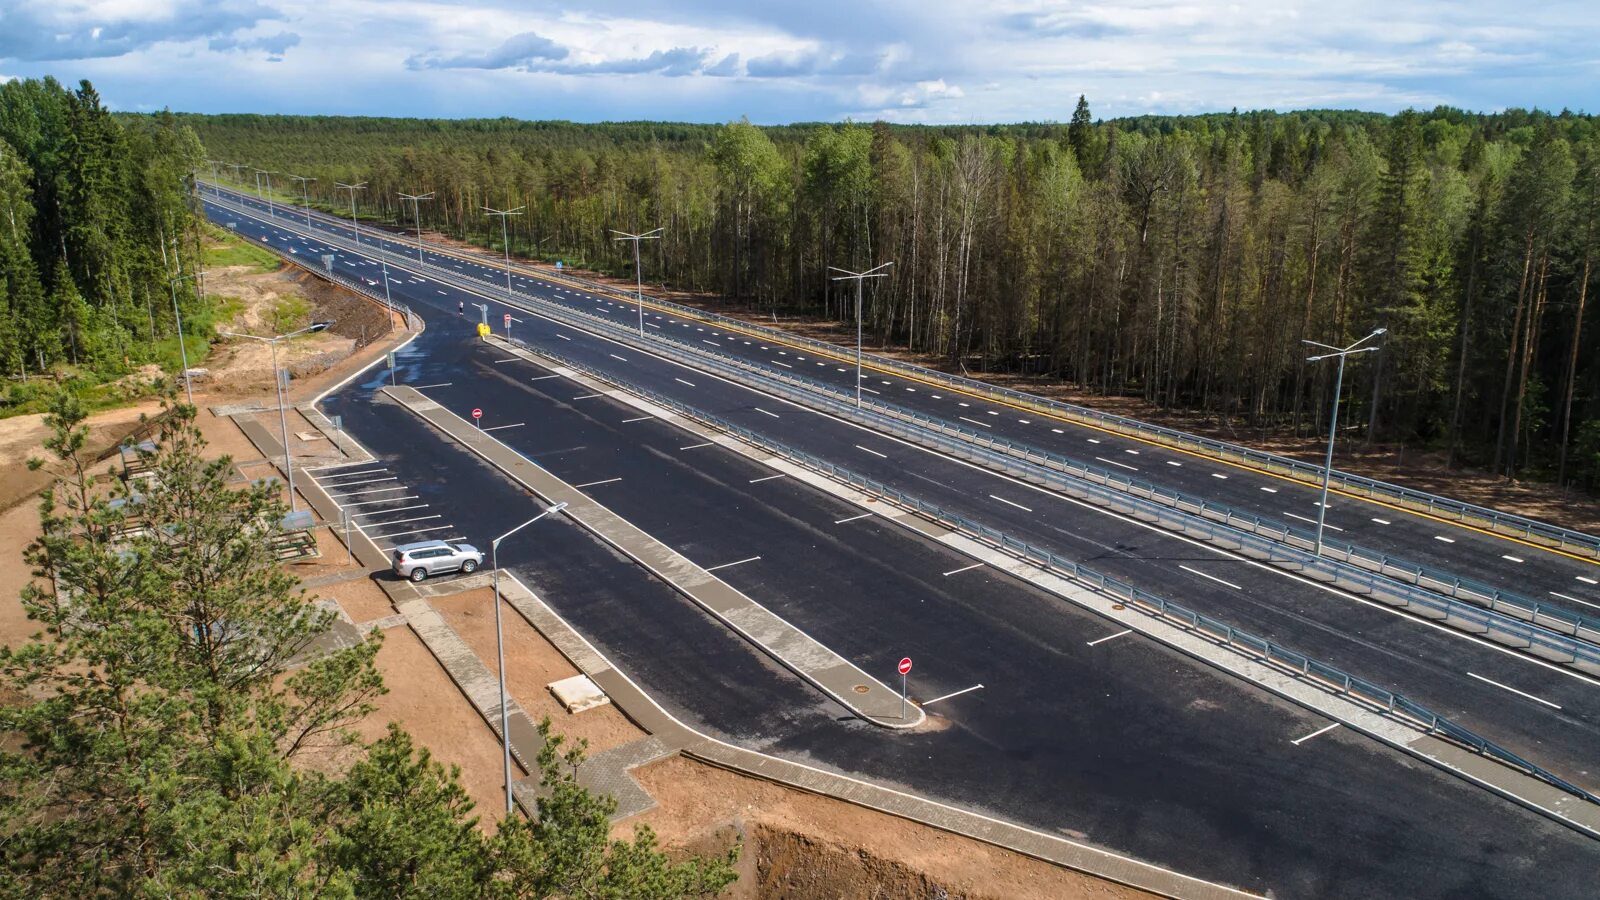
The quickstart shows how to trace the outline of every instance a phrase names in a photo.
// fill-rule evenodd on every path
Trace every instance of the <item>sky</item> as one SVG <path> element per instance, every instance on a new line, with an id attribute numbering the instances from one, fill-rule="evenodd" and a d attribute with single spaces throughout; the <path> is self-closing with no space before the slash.
<path id="1" fill-rule="evenodd" d="M 587 0 L 0 0 L 0 80 L 51 75 L 71 85 L 87 77 L 114 109 L 535 119 L 725 121 L 746 117 L 759 124 L 874 119 L 913 123 L 1065 121 L 1082 93 L 1097 117 L 1258 109 L 1335 108 L 1390 111 L 1448 105 L 1487 112 L 1513 106 L 1600 112 L 1600 17 L 1592 2 L 1445 0 L 1301 0 L 1033 2 L 1029 0 L 802 0 Z"/>

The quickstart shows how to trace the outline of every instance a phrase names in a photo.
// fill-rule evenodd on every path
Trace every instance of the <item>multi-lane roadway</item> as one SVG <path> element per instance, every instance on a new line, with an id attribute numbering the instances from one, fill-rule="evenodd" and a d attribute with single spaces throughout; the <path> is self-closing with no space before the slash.
<path id="1" fill-rule="evenodd" d="M 851 511 L 714 447 L 695 447 L 676 429 L 575 390 L 570 382 L 474 342 L 458 304 L 481 301 L 501 316 L 490 285 L 469 291 L 391 258 L 391 291 L 430 319 L 430 328 L 407 352 L 401 376 L 453 410 L 480 407 L 500 438 L 706 566 L 740 562 L 717 573 L 864 667 L 878 671 L 911 649 L 941 662 L 920 694 L 925 699 L 983 682 L 985 688 L 947 701 L 948 730 L 893 739 L 861 726 L 832 721 L 837 711 L 749 655 L 749 650 L 636 573 L 596 575 L 606 561 L 574 540 L 514 559 L 568 614 L 693 720 L 755 746 L 792 753 L 1044 827 L 1081 831 L 1097 842 L 1220 880 L 1292 894 L 1380 894 L 1432 872 L 1427 894 L 1444 885 L 1512 888 L 1527 873 L 1483 871 L 1485 845 L 1540 867 L 1552 877 L 1594 862 L 1592 843 L 1436 772 L 1411 765 L 1367 740 L 1334 734 L 1295 744 L 1327 723 L 1132 635 L 1112 639 L 1107 624 L 1034 590 Z M 1583 783 L 1593 784 L 1595 687 L 1592 681 L 1177 538 L 518 309 L 517 335 L 667 393 L 945 505 L 957 506 L 1008 530 L 1404 691 Z M 452 520 L 490 529 L 476 492 L 507 493 L 506 485 L 427 438 L 396 407 L 371 403 L 372 378 L 328 399 L 351 431 L 398 468 L 435 483 L 448 470 L 450 486 L 432 501 L 460 508 Z M 844 366 L 798 349 L 647 310 L 647 324 L 690 331 L 704 341 L 750 347 L 778 362 L 854 379 Z M 380 266 L 360 254 L 217 208 L 214 217 L 314 259 L 331 251 L 346 270 L 371 280 Z M 1006 412 L 884 374 L 873 387 L 950 403 L 997 428 Z M 625 318 L 638 313 L 612 299 L 526 278 L 521 288 Z M 1243 480 L 1248 473 L 1192 458 L 1157 463 L 1216 481 Z M 1366 854 L 1387 839 L 1405 846 L 1404 858 L 1356 873 L 1352 846 Z M 1159 451 L 1095 434 L 1106 451 L 1150 466 Z M 659 635 L 691 633 L 698 643 L 663 645 Z M 439 265 L 466 272 L 471 263 L 441 255 Z M 1068 425 L 1052 421 L 1044 430 L 1066 438 Z"/>

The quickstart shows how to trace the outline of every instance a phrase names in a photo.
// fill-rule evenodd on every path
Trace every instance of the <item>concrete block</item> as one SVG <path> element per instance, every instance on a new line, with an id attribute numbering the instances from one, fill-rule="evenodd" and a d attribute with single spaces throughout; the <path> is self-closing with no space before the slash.
<path id="1" fill-rule="evenodd" d="M 581 674 L 551 683 L 547 687 L 560 703 L 571 713 L 577 713 L 611 702 L 606 693 L 586 675 Z"/>

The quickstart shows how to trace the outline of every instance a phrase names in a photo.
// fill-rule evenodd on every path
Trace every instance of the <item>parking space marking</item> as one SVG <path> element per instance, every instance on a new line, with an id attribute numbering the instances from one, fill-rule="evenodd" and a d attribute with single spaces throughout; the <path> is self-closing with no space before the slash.
<path id="1" fill-rule="evenodd" d="M 692 387 L 696 387 L 697 386 L 693 383 L 680 378 L 675 377 L 674 380 L 682 384 Z"/>
<path id="2" fill-rule="evenodd" d="M 781 418 L 778 414 L 768 411 L 758 406 L 757 407 L 753 407 L 755 410 L 764 414 L 776 418 Z"/>
<path id="3" fill-rule="evenodd" d="M 364 513 L 352 514 L 352 518 L 358 518 L 396 513 L 419 509 L 428 508 L 429 504 L 417 504 L 409 506 L 380 510 Z M 368 523 L 371 524 L 382 524 L 380 523 Z"/>
<path id="4" fill-rule="evenodd" d="M 528 380 L 532 381 L 536 381 L 562 377 L 558 374 L 549 374 L 548 375 L 532 377 Z"/>
<path id="5" fill-rule="evenodd" d="M 960 568 L 942 573 L 946 577 L 979 568 L 986 564 L 981 562 Z"/>
<path id="6" fill-rule="evenodd" d="M 415 386 L 414 389 L 419 391 L 429 389 L 450 386 L 454 384 L 448 382 L 446 383 L 439 383 L 419 386 Z"/>
<path id="7" fill-rule="evenodd" d="M 621 421 L 624 424 L 632 423 L 647 420 L 654 418 L 653 416 L 647 416 L 643 416 L 626 419 Z"/>
<path id="8" fill-rule="evenodd" d="M 861 445 L 857 444 L 855 448 L 871 454 L 880 458 L 888 458 L 887 455 L 878 451 L 867 448 Z"/>
<path id="9" fill-rule="evenodd" d="M 1517 563 L 1523 563 L 1524 559 L 1510 555 L 1503 554 L 1501 558 L 1506 560 Z"/>
<path id="10" fill-rule="evenodd" d="M 450 525 L 442 525 L 440 526 L 426 527 L 398 533 L 379 535 L 376 537 L 386 540 L 434 531 L 445 530 L 449 530 L 454 527 Z M 391 544 L 387 547 L 382 547 L 379 549 L 393 549 L 398 544 Z M 369 538 L 373 537 L 369 534 Z"/>
<path id="11" fill-rule="evenodd" d="M 486 432 L 495 430 L 522 427 L 527 423 L 512 423 L 514 424 L 509 424 L 494 426 L 483 428 L 481 430 Z"/>
<path id="12" fill-rule="evenodd" d="M 855 521 L 873 516 L 875 513 L 868 512 L 834 521 L 834 524 L 842 524 Z"/>
<path id="13" fill-rule="evenodd" d="M 593 393 L 591 394 L 582 395 L 572 398 L 573 401 L 597 398 L 605 396 L 603 393 Z"/>
<path id="14" fill-rule="evenodd" d="M 1563 709 L 1560 705 L 1493 680 L 1469 671 L 1468 676 L 1487 683 L 1530 700 L 1534 701 L 1557 710 Z"/>
<path id="15" fill-rule="evenodd" d="M 677 449 L 681 450 L 696 449 L 711 446 L 716 442 L 708 442 L 710 441 L 701 443 L 684 446 Z"/>
<path id="16" fill-rule="evenodd" d="M 573 487 L 579 489 L 594 486 L 623 481 L 622 477 L 615 477 L 613 478 L 605 479 L 581 484 L 573 485 Z"/>
<path id="17" fill-rule="evenodd" d="M 1341 723 L 1335 722 L 1304 736 L 1290 741 L 1291 744 L 1297 746 L 1318 736 L 1340 727 Z"/>
<path id="18" fill-rule="evenodd" d="M 1133 633 L 1133 629 L 1128 629 L 1087 642 L 1087 646 L 1094 646 L 1101 643 Z"/>
<path id="19" fill-rule="evenodd" d="M 405 519 L 386 522 L 373 522 L 363 523 L 363 528 L 381 528 L 393 525 L 409 524 L 414 522 L 432 520 L 442 518 L 442 514 L 433 514 Z M 381 511 L 371 514 L 376 515 L 382 514 L 387 511 Z"/>
<path id="20" fill-rule="evenodd" d="M 358 486 L 367 484 L 378 483 L 386 481 L 397 481 L 397 477 L 389 476 L 391 477 L 377 478 L 354 482 L 348 482 L 331 486 L 340 488 L 345 487 Z"/>
<path id="21" fill-rule="evenodd" d="M 330 492 L 330 496 L 337 500 L 345 497 L 392 491 L 403 491 L 409 489 L 404 486 L 395 486 L 391 487 L 378 489 L 371 489 L 363 491 L 348 492 L 340 494 L 334 494 Z M 391 478 L 382 480 L 399 480 Z"/>
<path id="22" fill-rule="evenodd" d="M 318 476 L 317 480 L 321 483 L 334 479 L 351 477 L 363 475 L 375 474 L 388 471 L 386 467 L 361 470 L 353 472 L 347 472 L 331 475 Z"/>
<path id="23" fill-rule="evenodd" d="M 345 509 L 360 506 L 399 502 L 408 500 L 417 499 L 419 495 L 406 495 L 408 496 L 387 498 L 377 500 L 365 501 L 347 504 L 338 504 L 341 509 Z"/>
<path id="24" fill-rule="evenodd" d="M 747 482 L 752 484 L 785 477 L 785 473 L 780 473 L 776 474 L 752 479 Z"/>

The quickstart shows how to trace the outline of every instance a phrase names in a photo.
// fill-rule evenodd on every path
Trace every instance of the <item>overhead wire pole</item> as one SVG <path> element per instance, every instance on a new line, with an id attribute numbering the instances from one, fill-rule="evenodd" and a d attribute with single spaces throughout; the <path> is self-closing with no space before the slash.
<path id="1" fill-rule="evenodd" d="M 422 234 L 421 236 L 419 202 L 425 200 L 432 200 L 436 193 L 431 191 L 425 194 L 413 195 L 402 193 L 397 194 L 404 200 L 412 201 L 417 237 L 417 250 L 419 266 L 424 264 L 423 257 Z"/>
<path id="2" fill-rule="evenodd" d="M 503 765 L 506 811 L 509 816 L 513 810 L 513 800 L 510 763 L 508 702 L 506 692 L 506 676 L 499 582 L 499 572 L 497 553 L 499 544 L 517 532 L 550 514 L 562 511 L 567 506 L 567 502 L 561 502 L 491 541 L 491 560 L 495 610 L 499 680 L 499 700 L 501 719 L 501 736 L 503 747 Z"/>
<path id="3" fill-rule="evenodd" d="M 311 227 L 311 221 L 309 205 L 308 188 L 308 183 L 316 181 L 319 179 L 295 175 L 288 175 L 289 179 L 297 180 L 301 182 L 302 187 L 303 201 L 306 217 L 307 228 Z"/>
<path id="4" fill-rule="evenodd" d="M 521 206 L 507 210 L 497 210 L 484 206 L 483 210 L 490 215 L 500 216 L 502 223 L 503 246 L 505 254 L 507 303 L 510 304 L 512 295 L 511 274 L 507 225 L 508 217 L 521 215 L 526 206 Z"/>
<path id="5" fill-rule="evenodd" d="M 319 332 L 334 324 L 330 321 L 315 323 L 293 332 L 273 337 L 268 337 L 225 331 L 217 332 L 231 337 L 250 339 L 266 343 L 271 347 L 273 371 L 277 395 L 281 431 L 285 458 L 284 469 L 287 478 L 288 490 L 292 512 L 296 512 L 296 505 L 292 461 L 292 454 L 287 427 L 285 405 L 283 395 L 283 374 L 278 367 L 276 353 L 277 343 L 302 334 Z"/>
<path id="6" fill-rule="evenodd" d="M 1330 417 L 1329 439 L 1326 452 L 1322 487 L 1317 519 L 1314 552 L 1320 556 L 1322 548 L 1324 528 L 1336 435 L 1343 374 L 1347 357 L 1359 353 L 1378 351 L 1380 347 L 1360 346 L 1367 341 L 1386 333 L 1387 328 L 1379 328 L 1347 347 L 1340 348 L 1304 339 L 1302 343 L 1326 349 L 1331 352 L 1308 357 L 1307 362 L 1314 363 L 1325 359 L 1337 357 L 1339 361 Z"/>
<path id="7" fill-rule="evenodd" d="M 614 240 L 619 241 L 632 241 L 634 249 L 636 276 L 636 294 L 638 306 L 639 335 L 644 338 L 641 261 L 640 252 L 640 241 L 660 238 L 664 229 L 659 227 L 648 232 L 640 234 L 634 234 L 612 229 L 612 233 L 618 235 Z"/>
<path id="8" fill-rule="evenodd" d="M 888 273 L 880 271 L 894 265 L 891 261 L 862 272 L 854 272 L 829 265 L 829 270 L 843 274 L 830 278 L 834 281 L 854 280 L 856 284 L 856 323 L 857 327 L 856 356 L 857 367 L 856 378 L 856 396 L 858 409 L 862 406 L 862 298 L 864 281 L 869 278 L 887 277 Z"/>

